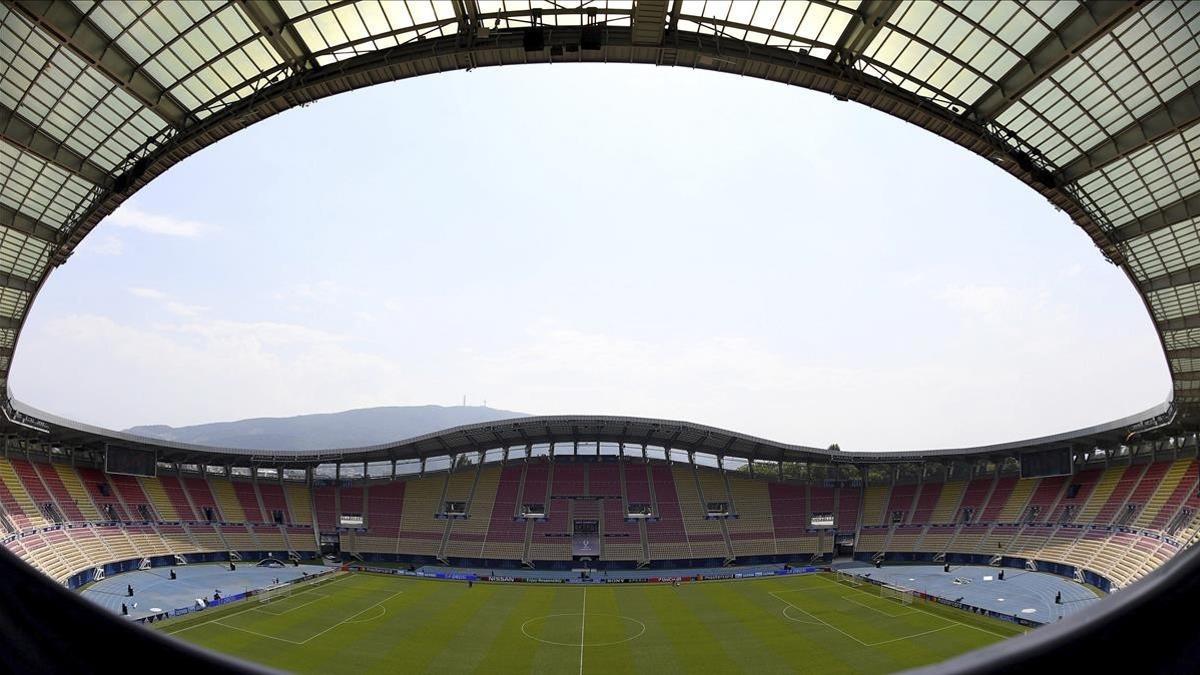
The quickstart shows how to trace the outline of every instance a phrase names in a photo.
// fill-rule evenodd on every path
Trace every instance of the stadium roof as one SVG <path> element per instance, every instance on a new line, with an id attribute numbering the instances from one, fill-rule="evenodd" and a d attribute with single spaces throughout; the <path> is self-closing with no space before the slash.
<path id="1" fill-rule="evenodd" d="M 138 436 L 94 427 L 21 405 L 3 410 L 7 418 L 39 425 L 31 436 L 37 442 L 54 447 L 104 451 L 111 445 L 127 449 L 153 451 L 158 461 L 169 463 L 306 468 L 323 463 L 419 460 L 504 448 L 524 448 L 549 445 L 574 446 L 575 451 L 595 454 L 598 443 L 624 444 L 633 449 L 652 447 L 771 462 L 805 462 L 855 464 L 877 464 L 993 460 L 1050 450 L 1071 451 L 1115 448 L 1127 443 L 1131 432 L 1147 429 L 1154 420 L 1169 420 L 1173 413 L 1166 404 L 1130 417 L 1097 426 L 1033 439 L 986 446 L 903 452 L 846 452 L 834 447 L 826 449 L 783 443 L 723 429 L 688 422 L 634 417 L 585 415 L 525 417 L 464 425 L 369 447 L 304 450 L 285 449 L 263 450 L 213 447 Z"/>
<path id="2" fill-rule="evenodd" d="M 372 84 L 458 69 L 512 64 L 614 62 L 697 68 L 797 85 L 872 107 L 920 126 L 990 160 L 1043 195 L 1087 233 L 1103 257 L 1122 268 L 1142 296 L 1159 333 L 1173 379 L 1173 400 L 1184 420 L 1200 407 L 1200 125 L 1200 2 L 1006 2 L 840 0 L 732 2 L 692 0 L 409 0 L 256 0 L 175 2 L 3 0 L 0 6 L 0 197 L 0 378 L 6 386 L 13 350 L 32 301 L 48 275 L 106 215 L 164 170 L 231 133 L 291 107 Z"/>

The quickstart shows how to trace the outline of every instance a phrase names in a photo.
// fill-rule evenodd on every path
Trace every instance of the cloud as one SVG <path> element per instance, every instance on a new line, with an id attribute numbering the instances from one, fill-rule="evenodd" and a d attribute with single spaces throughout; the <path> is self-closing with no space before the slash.
<path id="1" fill-rule="evenodd" d="M 111 235 L 103 235 L 99 236 L 93 235 L 85 240 L 87 243 L 89 253 L 108 256 L 118 256 L 123 254 L 124 250 L 124 244 L 121 238 Z"/>
<path id="2" fill-rule="evenodd" d="M 327 280 L 314 283 L 304 283 L 296 284 L 284 290 L 272 294 L 272 298 L 279 301 L 300 301 L 305 303 L 336 304 L 348 291 L 339 283 Z"/>
<path id="3" fill-rule="evenodd" d="M 194 238 L 218 229 L 215 225 L 199 221 L 178 218 L 168 215 L 151 213 L 142 210 L 130 202 L 126 202 L 110 215 L 105 221 L 119 227 L 133 229 L 152 234 L 177 237 Z"/>
<path id="4" fill-rule="evenodd" d="M 942 289 L 939 297 L 945 304 L 967 316 L 981 320 L 990 324 L 1029 323 L 1028 317 L 1032 314 L 1044 313 L 1048 308 L 1049 296 L 1046 292 L 999 285 L 953 285 Z"/>
<path id="5" fill-rule="evenodd" d="M 161 291 L 154 289 L 142 287 L 132 287 L 127 290 L 134 296 L 147 299 L 158 300 L 164 300 L 168 297 L 167 294 Z"/>
<path id="6" fill-rule="evenodd" d="M 137 297 L 155 301 L 159 303 L 168 313 L 185 318 L 196 318 L 206 311 L 208 307 L 180 302 L 161 290 L 144 287 L 131 287 L 127 289 L 129 293 Z"/>
<path id="7" fill-rule="evenodd" d="M 172 300 L 165 303 L 165 307 L 167 311 L 178 316 L 190 318 L 198 317 L 203 312 L 209 309 L 204 306 L 187 304 Z"/>
<path id="8" fill-rule="evenodd" d="M 244 322 L 228 320 L 212 320 L 179 324 L 163 324 L 155 327 L 160 331 L 198 336 L 207 340 L 220 341 L 251 341 L 264 345 L 284 345 L 325 344 L 345 341 L 347 336 L 297 324 L 277 322 Z"/>
<path id="9" fill-rule="evenodd" d="M 398 394 L 396 384 L 405 374 L 390 360 L 356 350 L 337 335 L 302 326 L 267 322 L 203 321 L 140 327 L 95 314 L 71 314 L 35 327 L 28 341 L 29 363 L 38 363 L 52 351 L 69 345 L 80 350 L 62 364 L 81 377 L 73 387 L 52 386 L 44 376 L 24 377 L 20 394 L 33 405 L 49 405 L 54 411 L 117 428 L 152 422 L 181 424 L 223 419 L 239 419 L 251 415 L 287 415 L 337 408 L 363 407 L 406 400 Z M 108 390 L 103 381 L 137 382 L 135 387 Z"/>

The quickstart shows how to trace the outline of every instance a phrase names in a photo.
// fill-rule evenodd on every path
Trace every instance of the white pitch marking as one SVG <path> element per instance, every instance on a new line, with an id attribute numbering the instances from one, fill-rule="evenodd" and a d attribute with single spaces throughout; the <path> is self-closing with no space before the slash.
<path id="1" fill-rule="evenodd" d="M 210 620 L 189 625 L 174 631 L 167 630 L 163 632 L 170 635 L 172 635 L 226 619 L 251 611 L 261 609 L 258 607 L 251 607 L 232 613 L 223 615 Z M 351 577 L 351 574 L 346 574 L 323 584 L 293 594 L 293 597 L 309 592 L 318 588 L 324 588 L 332 584 Z"/>
<path id="2" fill-rule="evenodd" d="M 583 607 L 581 619 L 580 660 L 580 675 L 583 675 L 584 663 L 585 631 L 586 621 L 586 585 L 583 589 Z"/>
<path id="3" fill-rule="evenodd" d="M 398 591 L 377 603 L 361 610 L 303 641 L 299 644 L 304 644 L 348 622 L 369 610 L 382 605 L 384 603 L 401 594 L 404 591 Z"/>
<path id="4" fill-rule="evenodd" d="M 816 616 L 782 598 L 774 592 L 769 592 L 772 596 L 804 614 L 824 625 L 834 630 L 864 646 L 870 646 L 869 644 L 827 622 Z"/>
<path id="5" fill-rule="evenodd" d="M 322 599 L 328 598 L 330 596 L 321 594 L 309 601 L 284 610 L 279 612 L 269 611 L 261 606 L 255 609 L 269 615 L 277 616 L 281 616 L 316 602 Z"/>
<path id="6" fill-rule="evenodd" d="M 910 610 L 896 614 L 890 613 L 871 606 L 855 599 L 851 596 L 842 596 L 842 599 L 848 601 L 875 612 L 882 614 L 891 618 L 897 618 L 909 615 L 914 614 L 914 610 Z"/>
<path id="7" fill-rule="evenodd" d="M 969 624 L 964 623 L 947 617 L 937 615 L 927 611 L 914 607 L 913 611 L 923 613 L 933 617 L 945 620 L 958 625 L 980 631 L 997 637 L 1004 638 L 1010 637 Z M 836 585 L 840 587 L 841 585 L 817 575 L 821 579 L 829 583 Z M 862 589 L 857 589 L 871 597 L 878 597 Z"/>
<path id="8" fill-rule="evenodd" d="M 891 639 L 879 642 L 873 643 L 869 646 L 875 647 L 903 640 L 906 640 L 942 631 L 955 627 L 952 623 L 935 629 L 912 635 Z"/>

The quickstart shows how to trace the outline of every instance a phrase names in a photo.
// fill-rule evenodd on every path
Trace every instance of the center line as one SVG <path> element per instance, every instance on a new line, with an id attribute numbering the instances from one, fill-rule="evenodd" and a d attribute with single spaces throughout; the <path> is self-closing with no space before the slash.
<path id="1" fill-rule="evenodd" d="M 584 666 L 584 651 L 585 637 L 586 615 L 586 585 L 583 590 L 583 607 L 581 623 L 581 634 L 580 657 L 580 675 L 582 675 Z"/>

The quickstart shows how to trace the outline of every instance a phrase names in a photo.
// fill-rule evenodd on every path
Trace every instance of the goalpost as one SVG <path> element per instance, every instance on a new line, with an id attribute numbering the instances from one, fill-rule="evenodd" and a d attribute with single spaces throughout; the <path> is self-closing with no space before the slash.
<path id="1" fill-rule="evenodd" d="M 328 583 L 345 573 L 328 570 L 315 574 L 305 574 L 302 578 L 276 584 L 260 589 L 255 595 L 260 603 L 267 603 L 273 600 L 290 597 L 294 593 L 299 594 Z"/>
<path id="2" fill-rule="evenodd" d="M 276 599 L 290 597 L 292 593 L 292 589 L 294 585 L 289 583 L 269 586 L 261 590 L 258 594 L 259 603 L 267 603 Z"/>
<path id="3" fill-rule="evenodd" d="M 882 598 L 896 600 L 902 604 L 909 605 L 913 604 L 914 594 L 912 589 L 885 584 L 880 586 L 880 593 Z"/>
<path id="4" fill-rule="evenodd" d="M 838 582 L 857 587 L 861 586 L 865 583 L 859 576 L 845 572 L 841 570 L 835 570 L 835 580 Z"/>

